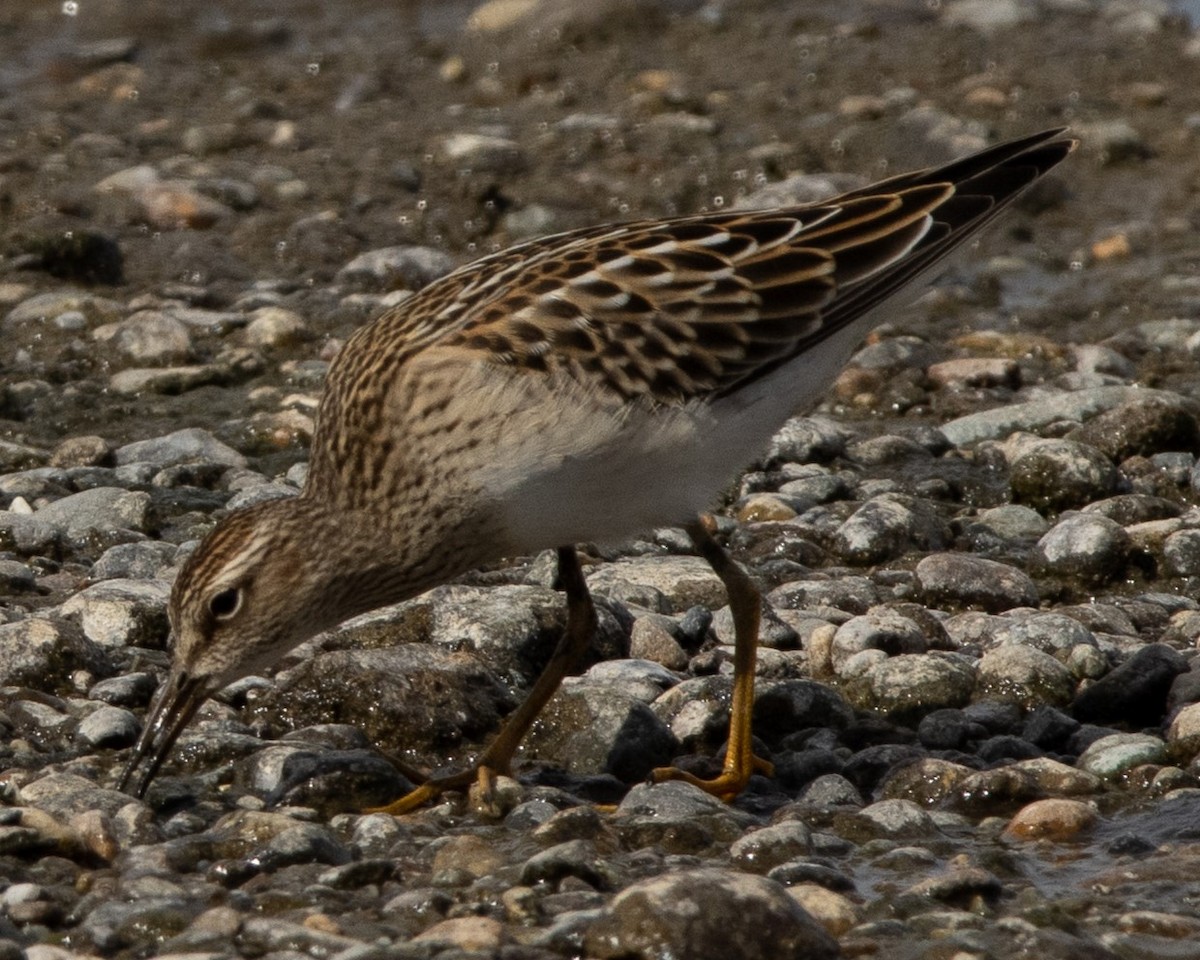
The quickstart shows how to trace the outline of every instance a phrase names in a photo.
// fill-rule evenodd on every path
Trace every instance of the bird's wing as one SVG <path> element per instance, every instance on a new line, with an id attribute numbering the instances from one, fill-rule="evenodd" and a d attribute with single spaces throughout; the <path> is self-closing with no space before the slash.
<path id="1" fill-rule="evenodd" d="M 518 371 L 562 374 L 611 391 L 622 399 L 645 398 L 670 404 L 708 398 L 738 390 L 862 317 L 970 237 L 1022 191 L 1070 152 L 1075 142 L 1049 131 L 1000 145 L 940 167 L 899 176 L 818 204 L 598 227 L 534 241 L 466 266 L 423 290 L 396 324 L 411 343 L 476 351 L 488 361 Z"/>

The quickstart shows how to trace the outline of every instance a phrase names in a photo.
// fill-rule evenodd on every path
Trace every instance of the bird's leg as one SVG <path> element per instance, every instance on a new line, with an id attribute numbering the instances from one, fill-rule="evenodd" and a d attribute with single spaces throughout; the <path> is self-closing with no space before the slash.
<path id="1" fill-rule="evenodd" d="M 734 675 L 728 743 L 722 773 L 714 779 L 705 780 L 674 767 L 656 768 L 651 775 L 654 780 L 683 779 L 726 801 L 732 800 L 744 790 L 753 772 L 762 772 L 771 775 L 774 769 L 769 762 L 754 755 L 752 748 L 752 723 L 757 645 L 761 612 L 761 594 L 748 575 L 713 538 L 713 518 L 704 515 L 685 528 L 696 546 L 726 587 L 735 629 Z"/>
<path id="2" fill-rule="evenodd" d="M 413 810 L 447 790 L 460 789 L 478 780 L 485 796 L 490 795 L 495 775 L 509 773 L 512 759 L 529 728 L 559 687 L 563 678 L 576 666 L 589 647 L 597 626 L 596 612 L 582 572 L 578 555 L 573 545 L 558 548 L 558 578 L 567 598 L 567 624 L 552 655 L 524 701 L 508 718 L 500 731 L 472 766 L 455 774 L 429 779 L 410 792 L 387 806 L 368 811 L 400 815 Z"/>

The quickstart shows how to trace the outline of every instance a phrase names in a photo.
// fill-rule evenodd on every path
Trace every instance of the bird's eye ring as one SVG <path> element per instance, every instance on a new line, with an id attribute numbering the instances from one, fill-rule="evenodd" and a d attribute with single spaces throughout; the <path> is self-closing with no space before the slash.
<path id="1" fill-rule="evenodd" d="M 209 602 L 209 611 L 218 620 L 230 619 L 240 608 L 242 596 L 241 590 L 237 588 L 228 588 L 214 595 Z"/>

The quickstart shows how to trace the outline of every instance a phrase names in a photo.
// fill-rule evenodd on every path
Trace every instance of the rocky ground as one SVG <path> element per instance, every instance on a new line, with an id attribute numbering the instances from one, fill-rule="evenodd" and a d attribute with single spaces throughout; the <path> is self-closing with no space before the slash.
<path id="1" fill-rule="evenodd" d="M 860 0 L 854 3 L 667 0 L 161 4 L 8 1 L 0 10 L 0 724 L 0 960 L 71 957 L 604 958 L 1180 958 L 1200 956 L 1200 668 L 1200 465 L 1200 41 L 1186 8 L 1155 0 Z M 724 737 L 732 628 L 720 584 L 675 529 L 584 553 L 602 624 L 591 667 L 564 685 L 488 815 L 456 795 L 404 819 L 359 812 L 407 789 L 395 759 L 431 768 L 468 759 L 530 684 L 565 620 L 550 556 L 516 559 L 316 639 L 269 676 L 238 682 L 205 707 L 142 803 L 112 788 L 169 656 L 165 604 L 178 563 L 225 511 L 299 488 L 323 373 L 346 335 L 459 262 L 525 237 L 597 222 L 815 197 L 1058 124 L 1082 138 L 1081 150 L 860 351 L 818 412 L 790 422 L 720 511 L 721 537 L 767 589 L 755 731 L 776 769 L 728 807 L 685 785 L 639 782 L 659 763 L 710 769 Z"/>

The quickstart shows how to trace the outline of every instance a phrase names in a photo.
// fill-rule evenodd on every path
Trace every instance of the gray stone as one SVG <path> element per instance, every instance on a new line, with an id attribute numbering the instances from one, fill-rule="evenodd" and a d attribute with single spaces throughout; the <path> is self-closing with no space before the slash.
<path id="1" fill-rule="evenodd" d="M 808 826 L 798 820 L 789 820 L 748 833 L 731 845 L 730 854 L 733 863 L 743 869 L 756 873 L 765 873 L 784 862 L 812 854 L 812 833 Z"/>
<path id="2" fill-rule="evenodd" d="M 876 564 L 899 556 L 916 545 L 924 549 L 940 549 L 946 544 L 941 523 L 930 510 L 914 498 L 895 494 L 886 494 L 867 501 L 840 526 L 832 538 L 832 548 L 850 564 Z"/>
<path id="3" fill-rule="evenodd" d="M 1171 576 L 1188 577 L 1200 575 L 1200 529 L 1183 529 L 1168 535 L 1163 543 L 1164 572 Z"/>
<path id="4" fill-rule="evenodd" d="M 127 444 L 117 449 L 115 454 L 117 463 L 123 465 L 138 462 L 149 462 L 159 469 L 176 464 L 202 462 L 238 467 L 245 467 L 247 463 L 245 456 L 215 438 L 209 431 L 198 428 L 188 428 L 163 436 Z"/>
<path id="5" fill-rule="evenodd" d="M 379 289 L 391 289 L 397 287 L 419 289 L 453 270 L 457 263 L 445 251 L 431 247 L 409 245 L 380 248 L 360 254 L 344 266 L 338 273 L 339 280 L 362 283 L 367 282 Z"/>
<path id="6" fill-rule="evenodd" d="M 927 838 L 937 836 L 940 832 L 930 815 L 915 802 L 903 799 L 888 799 L 872 803 L 860 811 L 860 815 L 870 821 L 882 831 L 890 836 L 922 837 Z"/>
<path id="7" fill-rule="evenodd" d="M 1122 575 L 1131 544 L 1130 538 L 1122 526 L 1107 517 L 1089 513 L 1078 513 L 1061 518 L 1039 541 L 1034 556 L 1034 562 L 1045 571 L 1063 577 L 1075 578 L 1090 584 L 1103 583 Z"/>
<path id="8" fill-rule="evenodd" d="M 122 708 L 113 706 L 103 706 L 93 711 L 80 721 L 76 734 L 78 739 L 88 748 L 97 749 L 121 748 L 132 745 L 137 738 L 140 731 L 140 724 L 131 712 Z"/>
<path id="9" fill-rule="evenodd" d="M 481 740 L 499 727 L 501 715 L 511 703 L 508 691 L 479 659 L 469 652 L 453 653 L 418 643 L 383 649 L 333 651 L 312 656 L 278 677 L 278 686 L 265 692 L 253 705 L 253 714 L 276 726 L 284 716 L 289 727 L 346 722 L 360 728 L 370 741 L 387 750 L 441 764 L 447 751 L 459 749 L 464 740 Z"/>
<path id="10" fill-rule="evenodd" d="M 1163 764 L 1168 762 L 1168 752 L 1165 742 L 1158 737 L 1139 733 L 1118 733 L 1103 737 L 1091 743 L 1077 761 L 1079 769 L 1107 780 L 1114 780 L 1135 767 L 1147 764 Z"/>
<path id="11" fill-rule="evenodd" d="M 100 787 L 93 781 L 74 774 L 53 772 L 47 773 L 20 788 L 17 795 L 21 803 L 44 811 L 65 822 L 77 814 L 97 809 L 109 816 L 114 816 L 127 805 L 137 802 L 125 793 Z"/>
<path id="12" fill-rule="evenodd" d="M 132 368 L 118 371 L 111 376 L 108 387 L 119 396 L 135 397 L 147 394 L 178 395 L 208 385 L 221 383 L 228 378 L 228 372 L 215 365 L 201 364 L 172 367 Z"/>
<path id="13" fill-rule="evenodd" d="M 1005 646 L 985 653 L 977 669 L 976 698 L 1015 704 L 1029 711 L 1041 705 L 1064 706 L 1072 700 L 1075 692 L 1075 681 L 1067 667 L 1053 657 L 1039 650 L 1023 646 Z"/>
<path id="14" fill-rule="evenodd" d="M 110 339 L 104 334 L 109 333 L 113 346 L 126 358 L 139 366 L 167 366 L 187 362 L 191 352 L 191 341 L 189 331 L 183 323 L 168 313 L 156 310 L 141 311 L 122 321 L 109 331 L 102 328 L 96 330 L 93 335 L 98 339 Z"/>
<path id="15" fill-rule="evenodd" d="M 762 459 L 767 464 L 782 462 L 801 463 L 829 461 L 843 453 L 849 436 L 844 427 L 834 421 L 820 417 L 792 418 L 776 433 Z"/>
<path id="16" fill-rule="evenodd" d="M 36 519 L 50 524 L 71 538 L 81 538 L 94 531 L 132 530 L 142 532 L 149 528 L 151 498 L 148 493 L 112 487 L 99 487 L 67 496 L 48 504 L 35 514 Z"/>
<path id="17" fill-rule="evenodd" d="M 86 637 L 102 647 L 130 646 L 164 648 L 170 630 L 166 612 L 171 587 L 164 582 L 151 580 L 104 580 L 86 588 L 68 599 L 60 609 L 61 615 L 80 624 Z"/>
<path id="18" fill-rule="evenodd" d="M 976 683 L 976 675 L 971 663 L 961 656 L 932 653 L 924 655 L 906 655 L 891 657 L 875 665 L 866 676 L 871 702 L 868 706 L 900 722 L 911 721 L 933 710 L 964 706 L 969 702 Z"/>
<path id="19" fill-rule="evenodd" d="M 926 602 L 935 605 L 975 606 L 992 611 L 1001 611 L 1015 607 L 1037 605 L 1038 595 L 1032 580 L 1022 571 L 1012 566 L 972 555 L 956 553 L 940 553 L 923 558 L 916 566 L 916 579 Z"/>
<path id="20" fill-rule="evenodd" d="M 1017 455 L 1010 467 L 1010 484 L 1015 498 L 1039 509 L 1065 510 L 1082 506 L 1107 496 L 1115 490 L 1118 476 L 1111 460 L 1098 450 L 1085 444 L 1067 440 L 1043 440 Z"/>
<path id="21" fill-rule="evenodd" d="M 700 868 L 675 872 L 635 883 L 621 892 L 604 908 L 599 919 L 586 931 L 585 944 L 587 956 L 625 960 L 660 960 L 667 957 L 686 957 L 690 960 L 778 960 L 783 957 L 803 957 L 807 960 L 824 960 L 840 955 L 836 941 L 775 881 L 724 868 Z"/>
<path id="22" fill-rule="evenodd" d="M 1135 386 L 1105 386 L 1041 397 L 1037 399 L 968 415 L 942 425 L 942 431 L 954 446 L 966 446 L 983 440 L 1004 438 L 1018 431 L 1035 432 L 1051 424 L 1062 421 L 1082 421 L 1103 411 L 1118 406 L 1126 401 L 1154 396 L 1161 397 L 1172 403 L 1178 402 L 1178 395 L 1165 391 L 1157 391 Z"/>
<path id="23" fill-rule="evenodd" d="M 111 673 L 111 666 L 103 650 L 84 636 L 78 627 L 62 621 L 37 618 L 31 618 L 0 625 L 0 686 L 27 686 L 46 691 L 66 685 L 75 671 L 86 670 L 93 674 Z"/>
<path id="24" fill-rule="evenodd" d="M 655 767 L 667 765 L 678 750 L 679 743 L 668 727 L 651 708 L 639 700 L 620 694 L 607 684 L 600 686 L 569 678 L 543 711 L 538 723 L 525 739 L 526 755 L 546 759 L 569 771 L 582 774 L 609 773 L 626 782 L 642 781 Z"/>
<path id="25" fill-rule="evenodd" d="M 104 552 L 92 567 L 88 575 L 93 581 L 133 579 L 138 580 L 153 580 L 173 564 L 179 549 L 176 544 L 160 541 L 142 541 L 115 545 Z"/>
<path id="26" fill-rule="evenodd" d="M 919 624 L 905 616 L 888 609 L 875 609 L 863 615 L 854 617 L 839 626 L 834 635 L 831 650 L 832 663 L 836 672 L 850 658 L 866 650 L 880 650 L 888 655 L 924 653 L 929 643 Z"/>

